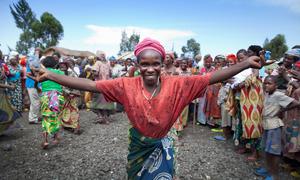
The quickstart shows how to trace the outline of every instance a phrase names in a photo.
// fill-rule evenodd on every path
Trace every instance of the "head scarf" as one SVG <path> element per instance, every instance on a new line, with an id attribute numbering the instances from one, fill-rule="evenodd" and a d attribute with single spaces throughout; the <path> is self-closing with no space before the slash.
<path id="1" fill-rule="evenodd" d="M 164 47 L 156 40 L 150 38 L 146 38 L 138 44 L 136 46 L 134 50 L 134 55 L 137 56 L 143 51 L 149 49 L 153 50 L 159 53 L 162 57 L 162 59 L 165 59 L 165 55 L 166 55 Z"/>
<path id="2" fill-rule="evenodd" d="M 113 56 L 112 55 L 109 59 L 109 61 L 116 61 L 116 58 Z"/>
<path id="3" fill-rule="evenodd" d="M 175 59 L 174 52 L 170 51 L 171 52 L 167 52 L 166 55 L 169 55 L 172 60 L 174 60 Z"/>
<path id="4" fill-rule="evenodd" d="M 24 67 L 26 66 L 26 57 L 24 56 L 20 58 L 20 65 Z"/>
<path id="5" fill-rule="evenodd" d="M 19 56 L 19 53 L 15 51 L 11 51 L 9 54 L 9 59 L 17 58 L 16 57 L 18 54 Z"/>
<path id="6" fill-rule="evenodd" d="M 94 60 L 96 58 L 94 56 L 90 56 L 89 55 L 88 60 Z"/>
<path id="7" fill-rule="evenodd" d="M 202 58 L 203 57 L 199 54 L 198 53 L 195 57 L 195 60 L 199 60 L 199 62 Z"/>
<path id="8" fill-rule="evenodd" d="M 214 58 L 216 59 L 225 61 L 226 57 L 223 55 L 218 55 Z"/>
<path id="9" fill-rule="evenodd" d="M 285 54 L 287 55 L 294 56 L 300 58 L 300 49 L 296 48 L 294 49 L 292 49 L 286 52 Z"/>
<path id="10" fill-rule="evenodd" d="M 236 63 L 237 59 L 238 58 L 234 55 L 236 54 L 229 54 L 229 56 L 228 54 L 226 58 L 229 62 L 230 61 L 234 63 Z"/>
<path id="11" fill-rule="evenodd" d="M 296 67 L 300 68 L 300 61 L 298 61 L 295 63 L 295 67 Z"/>
<path id="12" fill-rule="evenodd" d="M 101 57 L 105 57 L 106 56 L 104 51 L 97 50 L 96 53 L 96 57 L 101 58 Z"/>
<path id="13" fill-rule="evenodd" d="M 65 64 L 68 68 L 69 66 L 69 65 L 67 61 L 63 61 L 59 63 L 59 65 L 61 64 Z"/>
<path id="14" fill-rule="evenodd" d="M 211 59 L 212 61 L 212 58 L 210 54 L 208 54 L 204 56 L 204 61 L 208 60 L 206 59 Z"/>

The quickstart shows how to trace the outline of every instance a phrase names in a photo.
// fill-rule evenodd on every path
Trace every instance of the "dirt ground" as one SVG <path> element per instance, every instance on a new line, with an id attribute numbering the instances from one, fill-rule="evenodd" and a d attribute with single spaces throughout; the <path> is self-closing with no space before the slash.
<path id="1" fill-rule="evenodd" d="M 96 179 L 127 179 L 125 165 L 126 165 L 127 145 L 128 141 L 127 136 L 129 125 L 126 114 L 119 113 L 112 116 L 113 122 L 108 125 L 104 125 L 94 124 L 93 122 L 96 117 L 92 112 L 80 111 L 81 126 L 84 132 L 79 136 L 66 131 L 63 132 L 63 141 L 59 145 L 50 147 L 48 150 L 43 150 L 39 147 L 42 141 L 41 130 L 41 124 L 37 125 L 29 125 L 27 121 L 28 114 L 24 113 L 22 118 L 18 120 L 21 127 L 8 135 L 0 136 L 0 180 L 5 179 L 9 180 L 18 179 Z M 256 164 L 247 162 L 245 156 L 236 154 L 231 141 L 217 141 L 213 139 L 213 136 L 218 134 L 210 131 L 208 127 L 198 126 L 193 127 L 191 122 L 184 131 L 183 135 L 179 142 L 180 146 L 178 156 L 178 170 L 177 175 L 179 179 L 263 179 L 253 174 Z M 284 179 L 292 179 L 285 172 L 282 177 Z"/>

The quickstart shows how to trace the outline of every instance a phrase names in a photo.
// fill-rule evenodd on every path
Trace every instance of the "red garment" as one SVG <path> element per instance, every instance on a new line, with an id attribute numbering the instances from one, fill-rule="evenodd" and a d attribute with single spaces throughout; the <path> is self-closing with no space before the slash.
<path id="1" fill-rule="evenodd" d="M 102 92 L 107 99 L 111 101 L 115 101 L 121 103 L 124 107 L 132 126 L 138 130 L 142 134 L 147 137 L 158 138 L 164 137 L 168 132 L 183 110 L 191 101 L 198 97 L 202 96 L 208 86 L 211 75 L 209 74 L 202 76 L 161 76 L 161 89 L 158 95 L 149 101 L 144 97 L 142 91 L 143 91 L 146 97 L 150 98 L 151 94 L 145 90 L 143 90 L 142 81 L 141 77 L 127 78 L 118 78 L 113 80 L 101 81 L 96 82 L 97 89 Z"/>

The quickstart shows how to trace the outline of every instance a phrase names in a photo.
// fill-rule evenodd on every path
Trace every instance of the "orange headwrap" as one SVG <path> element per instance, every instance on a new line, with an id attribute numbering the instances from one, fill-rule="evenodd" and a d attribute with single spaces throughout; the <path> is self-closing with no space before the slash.
<path id="1" fill-rule="evenodd" d="M 26 66 L 26 57 L 21 57 L 19 62 L 21 66 L 24 66 L 22 67 Z"/>
<path id="2" fill-rule="evenodd" d="M 234 54 L 231 54 L 227 55 L 226 59 L 229 61 L 234 62 L 232 63 L 236 63 L 237 59 L 237 58 Z"/>

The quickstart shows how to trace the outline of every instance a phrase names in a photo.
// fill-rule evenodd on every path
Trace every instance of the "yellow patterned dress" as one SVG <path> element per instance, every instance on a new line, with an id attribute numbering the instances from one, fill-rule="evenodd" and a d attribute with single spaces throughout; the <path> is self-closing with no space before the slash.
<path id="1" fill-rule="evenodd" d="M 243 133 L 242 137 L 245 139 L 253 139 L 260 138 L 262 134 L 263 130 L 262 125 L 262 118 L 263 102 L 264 93 L 263 95 L 262 81 L 255 76 L 251 74 L 245 81 L 245 87 L 241 89 L 241 94 L 240 101 L 241 111 L 242 121 Z"/>

